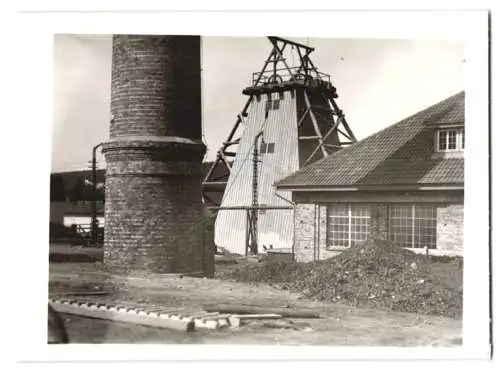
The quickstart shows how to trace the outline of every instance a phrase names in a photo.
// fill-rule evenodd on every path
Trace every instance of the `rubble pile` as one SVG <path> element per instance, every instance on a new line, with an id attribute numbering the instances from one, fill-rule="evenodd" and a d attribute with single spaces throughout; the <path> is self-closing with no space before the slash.
<path id="1" fill-rule="evenodd" d="M 385 240 L 371 239 L 354 246 L 338 255 L 324 261 L 304 263 L 271 262 L 239 268 L 225 274 L 226 278 L 234 279 L 238 281 L 258 283 L 264 282 L 283 289 L 301 293 L 307 298 L 320 301 L 336 302 L 363 307 L 384 308 L 400 311 L 456 317 L 460 317 L 462 310 L 462 258 L 427 256 L 397 247 L 394 243 Z"/>

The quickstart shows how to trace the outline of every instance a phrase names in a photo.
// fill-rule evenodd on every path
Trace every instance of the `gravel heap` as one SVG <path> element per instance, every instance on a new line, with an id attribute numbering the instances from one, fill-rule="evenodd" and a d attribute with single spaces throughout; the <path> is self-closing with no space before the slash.
<path id="1" fill-rule="evenodd" d="M 397 247 L 393 242 L 376 239 L 372 239 L 358 244 L 336 256 L 319 262 L 297 263 L 273 262 L 249 265 L 224 273 L 224 279 L 233 279 L 237 281 L 256 283 L 266 283 L 303 294 L 305 298 L 321 301 L 336 302 L 363 307 L 387 308 L 392 310 L 455 317 L 461 317 L 462 307 L 462 258 L 427 256 Z"/>

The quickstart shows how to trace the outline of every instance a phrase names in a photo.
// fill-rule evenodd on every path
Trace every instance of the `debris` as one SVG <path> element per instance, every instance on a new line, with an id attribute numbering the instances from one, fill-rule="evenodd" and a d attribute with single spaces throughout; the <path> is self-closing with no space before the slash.
<path id="1" fill-rule="evenodd" d="M 272 322 L 267 321 L 262 323 L 261 326 L 266 328 L 283 329 L 301 330 L 309 328 L 311 328 L 310 324 L 308 323 L 303 322 L 297 323 L 290 321 L 281 320 L 277 320 Z"/>
<path id="2" fill-rule="evenodd" d="M 233 257 L 232 257 L 225 255 L 217 255 L 217 253 L 214 257 L 216 265 L 217 264 L 238 264 L 238 261 Z"/>
<path id="3" fill-rule="evenodd" d="M 310 310 L 306 310 L 287 308 L 276 308 L 260 306 L 242 305 L 233 305 L 218 304 L 214 305 L 207 305 L 202 308 L 206 311 L 211 312 L 229 313 L 236 314 L 277 314 L 283 317 L 302 318 L 318 318 L 320 317 L 319 313 Z"/>
<path id="4" fill-rule="evenodd" d="M 327 260 L 306 263 L 270 262 L 258 265 L 248 265 L 237 270 L 225 272 L 221 279 L 228 278 L 243 282 L 258 283 L 265 283 L 281 288 L 285 286 L 291 291 L 299 294 L 304 298 L 320 301 L 332 302 L 333 301 L 361 307 L 375 307 L 408 312 L 456 317 L 460 317 L 462 312 L 462 257 L 425 256 L 406 249 L 400 248 L 392 242 L 378 239 L 371 239 L 360 243 Z"/>
<path id="5" fill-rule="evenodd" d="M 236 316 L 230 316 L 228 319 L 230 327 L 233 328 L 238 328 L 240 326 L 241 322 L 240 318 Z"/>

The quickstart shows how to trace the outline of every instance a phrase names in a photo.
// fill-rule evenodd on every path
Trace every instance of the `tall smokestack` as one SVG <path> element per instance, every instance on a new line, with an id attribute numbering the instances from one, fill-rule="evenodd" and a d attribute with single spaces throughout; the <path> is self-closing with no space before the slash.
<path id="1" fill-rule="evenodd" d="M 201 105 L 200 36 L 171 36 L 115 35 L 113 39 L 110 141 L 102 145 L 107 164 L 106 177 L 105 227 L 104 258 L 108 271 L 127 272 L 138 269 L 154 272 L 195 274 L 203 272 L 201 162 L 206 149 L 201 139 Z"/>

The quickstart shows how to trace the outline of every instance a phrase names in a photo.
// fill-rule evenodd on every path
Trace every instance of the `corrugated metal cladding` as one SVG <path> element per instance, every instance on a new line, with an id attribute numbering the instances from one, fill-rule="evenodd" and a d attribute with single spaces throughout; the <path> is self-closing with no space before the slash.
<path id="1" fill-rule="evenodd" d="M 269 110 L 267 120 L 265 116 L 266 109 L 267 95 L 262 95 L 259 100 L 254 96 L 245 121 L 245 126 L 238 150 L 223 198 L 221 207 L 238 206 L 250 206 L 252 201 L 253 147 L 255 137 L 262 129 L 264 142 L 275 144 L 273 153 L 260 153 L 260 147 L 261 139 L 259 139 L 259 164 L 258 203 L 273 206 L 290 206 L 290 204 L 275 195 L 276 190 L 273 184 L 299 169 L 298 149 L 296 101 L 290 92 L 285 92 L 278 108 Z M 258 246 L 259 252 L 263 252 L 263 245 L 270 246 L 274 248 L 291 248 L 293 241 L 293 210 L 268 210 L 258 212 Z M 219 210 L 215 226 L 215 241 L 218 246 L 222 246 L 234 253 L 245 254 L 246 220 L 246 210 Z M 291 192 L 280 191 L 280 195 L 291 201 Z M 273 93 L 272 99 L 279 99 L 278 95 Z"/>

